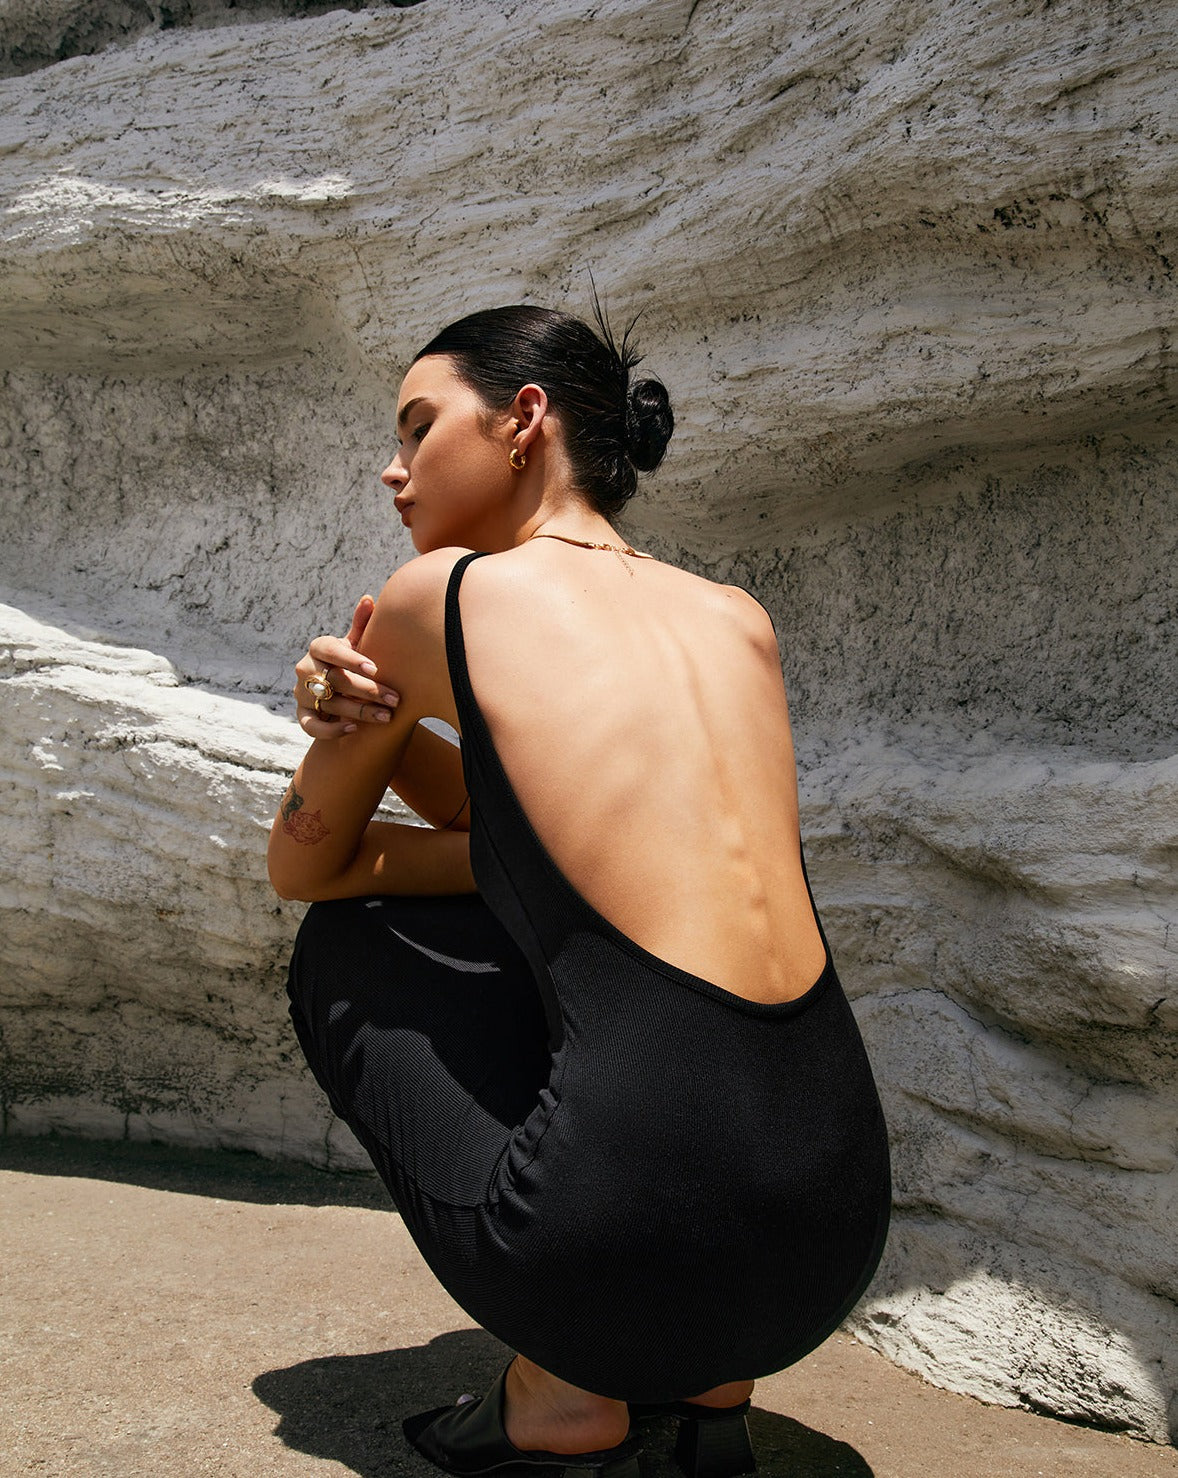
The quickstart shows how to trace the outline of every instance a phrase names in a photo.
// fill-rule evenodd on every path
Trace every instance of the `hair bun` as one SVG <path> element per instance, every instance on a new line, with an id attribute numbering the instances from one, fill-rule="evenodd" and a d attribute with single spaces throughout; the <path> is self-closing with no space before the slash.
<path id="1" fill-rule="evenodd" d="M 635 383 L 628 391 L 626 414 L 626 453 L 633 466 L 641 471 L 650 471 L 657 467 L 662 459 L 674 428 L 674 418 L 666 388 L 659 380 L 645 379 Z"/>

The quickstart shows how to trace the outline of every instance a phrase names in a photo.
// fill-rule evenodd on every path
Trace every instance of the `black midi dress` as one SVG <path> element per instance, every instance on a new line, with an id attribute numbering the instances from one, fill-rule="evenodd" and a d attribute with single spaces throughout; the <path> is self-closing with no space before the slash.
<path id="1" fill-rule="evenodd" d="M 669 1401 L 784 1368 L 815 1348 L 834 1330 L 865 1290 L 882 1253 L 891 1202 L 886 1128 L 864 1046 L 829 953 L 817 982 L 800 998 L 776 1004 L 747 1000 L 652 955 L 604 919 L 569 885 L 533 831 L 499 762 L 467 673 L 458 591 L 471 554 L 456 563 L 445 600 L 447 652 L 472 806 L 470 846 L 479 895 L 433 898 L 380 896 L 312 905 L 300 931 L 290 972 L 291 1013 L 303 1050 L 333 1106 L 365 1146 L 425 1259 L 454 1299 L 486 1329 L 551 1372 L 597 1394 L 637 1402 Z"/>

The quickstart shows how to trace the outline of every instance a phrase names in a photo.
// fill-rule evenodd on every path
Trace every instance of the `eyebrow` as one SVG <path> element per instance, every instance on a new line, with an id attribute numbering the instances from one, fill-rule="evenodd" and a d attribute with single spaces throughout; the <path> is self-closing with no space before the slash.
<path id="1" fill-rule="evenodd" d="M 419 396 L 408 401 L 398 414 L 397 419 L 397 426 L 399 430 L 404 428 L 404 426 L 414 408 L 425 400 L 426 396 Z"/>

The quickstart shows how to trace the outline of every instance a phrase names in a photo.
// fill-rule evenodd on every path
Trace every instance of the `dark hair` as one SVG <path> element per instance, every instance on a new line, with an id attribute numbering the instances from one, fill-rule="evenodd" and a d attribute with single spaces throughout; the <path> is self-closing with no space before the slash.
<path id="1" fill-rule="evenodd" d="M 636 490 L 636 471 L 652 471 L 661 461 L 675 423 L 666 388 L 656 379 L 643 379 L 631 386 L 630 373 L 641 360 L 629 342 L 629 329 L 618 347 L 598 306 L 595 311 L 600 334 L 583 321 L 563 312 L 529 305 L 517 305 L 476 312 L 446 327 L 415 355 L 414 362 L 430 354 L 451 357 L 458 377 L 494 409 L 507 409 L 522 386 L 532 382 L 544 389 L 564 431 L 566 447 L 576 481 L 604 517 L 616 515 Z"/>

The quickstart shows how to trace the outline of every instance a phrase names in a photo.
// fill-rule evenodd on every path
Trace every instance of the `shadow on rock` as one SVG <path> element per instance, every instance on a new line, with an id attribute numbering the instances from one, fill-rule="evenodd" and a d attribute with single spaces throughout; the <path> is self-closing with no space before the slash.
<path id="1" fill-rule="evenodd" d="M 489 1386 L 510 1352 L 482 1330 L 464 1329 L 442 1334 L 423 1346 L 357 1355 L 328 1356 L 259 1375 L 252 1384 L 255 1395 L 280 1416 L 275 1433 L 289 1448 L 339 1464 L 364 1478 L 422 1478 L 437 1471 L 407 1447 L 400 1423 L 409 1414 L 454 1400 L 462 1392 L 481 1393 Z M 761 1478 L 872 1478 L 872 1469 L 852 1447 L 776 1413 L 754 1409 L 749 1420 Z M 644 1425 L 643 1478 L 682 1478 L 670 1455 L 676 1424 L 662 1421 Z"/>

